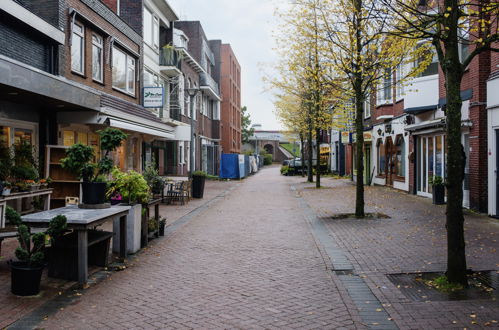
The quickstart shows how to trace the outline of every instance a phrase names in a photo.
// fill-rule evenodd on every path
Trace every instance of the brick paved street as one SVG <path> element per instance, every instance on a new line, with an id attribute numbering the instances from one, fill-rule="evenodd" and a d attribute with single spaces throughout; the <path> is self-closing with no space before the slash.
<path id="1" fill-rule="evenodd" d="M 445 205 L 437 206 L 432 204 L 430 199 L 419 197 L 385 187 L 366 187 L 367 212 L 381 212 L 391 217 L 390 219 L 372 220 L 362 220 L 350 219 L 325 221 L 333 239 L 352 264 L 357 274 L 363 277 L 370 288 L 400 328 L 429 329 L 442 328 L 499 327 L 498 323 L 491 323 L 499 320 L 499 302 L 482 300 L 425 302 L 413 302 L 408 299 L 384 275 L 391 273 L 438 271 L 446 271 Z M 465 229 L 468 267 L 474 270 L 499 270 L 499 221 L 487 217 L 475 215 L 468 211 L 466 216 Z M 325 188 L 319 190 L 311 188 L 315 184 L 305 183 L 302 177 L 291 177 L 290 181 L 319 217 L 325 217 L 340 213 L 350 213 L 354 211 L 355 201 L 355 186 L 348 180 L 327 178 L 323 178 L 322 183 Z"/>
<path id="2" fill-rule="evenodd" d="M 46 329 L 135 328 L 226 328 L 257 329 L 261 328 L 300 329 L 372 328 L 431 329 L 498 328 L 499 303 L 493 300 L 441 301 L 412 302 L 387 278 L 387 274 L 423 271 L 444 271 L 445 267 L 444 207 L 432 205 L 430 200 L 382 187 L 366 187 L 367 211 L 384 213 L 391 218 L 378 220 L 317 220 L 334 214 L 352 212 L 354 200 L 354 186 L 346 179 L 323 178 L 324 189 L 317 190 L 302 178 L 280 176 L 277 167 L 270 167 L 241 182 L 213 183 L 206 200 L 214 199 L 204 207 L 202 201 L 192 201 L 186 209 L 179 206 L 162 207 L 162 211 L 172 220 L 182 224 L 168 236 L 157 241 L 129 261 L 129 268 L 86 290 L 73 301 L 57 309 L 57 313 L 42 317 L 37 327 Z M 499 221 L 469 213 L 466 224 L 466 232 L 469 266 L 476 270 L 498 270 Z M 351 266 L 353 275 L 334 270 Z"/>
<path id="3" fill-rule="evenodd" d="M 338 287 L 330 272 L 326 271 L 324 262 L 284 178 L 277 175 L 276 168 L 270 168 L 240 184 L 232 193 L 200 214 L 168 239 L 159 242 L 141 254 L 127 270 L 115 274 L 107 281 L 89 289 L 76 304 L 68 306 L 38 325 L 43 328 L 185 328 L 353 328 L 355 317 L 349 311 L 355 312 L 350 302 L 343 302 L 344 290 Z"/>

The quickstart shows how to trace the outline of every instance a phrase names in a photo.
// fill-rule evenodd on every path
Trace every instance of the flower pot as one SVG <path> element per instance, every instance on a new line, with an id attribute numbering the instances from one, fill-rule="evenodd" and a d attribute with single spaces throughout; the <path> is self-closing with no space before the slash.
<path id="1" fill-rule="evenodd" d="M 128 213 L 126 221 L 127 229 L 127 253 L 133 254 L 139 251 L 141 246 L 142 219 L 142 204 L 134 204 L 131 208 Z M 113 222 L 113 231 L 114 235 L 112 244 L 113 252 L 119 253 L 120 245 L 120 219 L 115 219 Z"/>
<path id="2" fill-rule="evenodd" d="M 29 267 L 26 262 L 14 261 L 10 261 L 11 273 L 11 291 L 14 295 L 23 296 L 30 296 L 37 295 L 40 291 L 40 283 L 43 270 L 44 266 L 34 267 Z"/>
<path id="3" fill-rule="evenodd" d="M 165 234 L 165 221 L 160 221 L 159 226 L 159 236 L 164 236 Z"/>
<path id="4" fill-rule="evenodd" d="M 31 191 L 35 191 L 39 190 L 40 186 L 39 184 L 33 184 L 29 186 L 29 190 Z"/>
<path id="5" fill-rule="evenodd" d="M 7 196 L 11 194 L 11 188 L 4 188 L 2 192 L 2 196 Z"/>
<path id="6" fill-rule="evenodd" d="M 433 204 L 440 205 L 445 204 L 445 186 L 443 185 L 434 185 L 432 186 L 433 194 Z"/>
<path id="7" fill-rule="evenodd" d="M 203 176 L 193 176 L 192 189 L 192 197 L 195 198 L 203 198 L 204 193 L 205 179 L 207 179 Z"/>
<path id="8" fill-rule="evenodd" d="M 106 202 L 106 197 L 105 195 L 107 187 L 107 183 L 95 182 L 82 182 L 82 204 L 102 204 Z"/>

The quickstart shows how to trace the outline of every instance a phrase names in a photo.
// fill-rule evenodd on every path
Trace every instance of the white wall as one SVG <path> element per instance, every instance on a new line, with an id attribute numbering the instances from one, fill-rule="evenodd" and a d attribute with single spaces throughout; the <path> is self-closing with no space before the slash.
<path id="1" fill-rule="evenodd" d="M 414 79 L 409 86 L 405 87 L 406 92 L 404 96 L 404 106 L 406 109 L 416 107 L 428 106 L 437 104 L 439 99 L 439 90 L 438 75 L 431 75 L 433 76 L 422 77 Z"/>
<path id="2" fill-rule="evenodd" d="M 496 168 L 496 163 L 498 156 L 496 153 L 496 145 L 495 130 L 499 128 L 499 78 L 489 81 L 487 85 L 487 96 L 488 118 L 488 215 L 497 215 L 496 202 L 496 194 L 498 193 L 496 190 L 496 178 L 498 174 L 495 172 Z"/>

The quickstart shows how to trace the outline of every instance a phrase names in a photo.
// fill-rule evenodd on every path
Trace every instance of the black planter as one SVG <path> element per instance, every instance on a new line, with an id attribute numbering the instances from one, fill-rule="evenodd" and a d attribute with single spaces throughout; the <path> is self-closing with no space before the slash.
<path id="1" fill-rule="evenodd" d="M 106 197 L 105 195 L 107 187 L 107 183 L 95 182 L 82 182 L 82 204 L 102 204 L 106 202 Z"/>
<path id="2" fill-rule="evenodd" d="M 40 291 L 40 284 L 42 273 L 44 266 L 36 267 L 28 267 L 27 262 L 14 261 L 10 261 L 11 273 L 11 291 L 14 295 L 23 296 L 30 296 L 37 295 Z"/>
<path id="3" fill-rule="evenodd" d="M 445 186 L 443 185 L 434 185 L 432 186 L 433 192 L 433 204 L 440 205 L 445 204 Z"/>
<path id="4" fill-rule="evenodd" d="M 195 198 L 203 198 L 205 182 L 206 177 L 204 176 L 193 176 L 192 189 L 192 197 Z"/>
<path id="5" fill-rule="evenodd" d="M 165 223 L 164 221 L 160 221 L 159 226 L 159 236 L 164 236 L 165 232 Z"/>

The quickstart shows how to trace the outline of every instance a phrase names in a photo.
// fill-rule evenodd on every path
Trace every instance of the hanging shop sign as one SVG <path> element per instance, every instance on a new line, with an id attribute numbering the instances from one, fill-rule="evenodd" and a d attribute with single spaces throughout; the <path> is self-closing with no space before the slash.
<path id="1" fill-rule="evenodd" d="M 350 139 L 350 132 L 344 131 L 342 131 L 341 134 L 341 143 L 344 144 L 349 144 L 351 142 Z"/>
<path id="2" fill-rule="evenodd" d="M 164 91 L 163 87 L 144 87 L 143 90 L 143 106 L 146 108 L 159 108 L 163 107 L 164 103 Z"/>
<path id="3" fill-rule="evenodd" d="M 364 142 L 371 142 L 372 140 L 372 132 L 364 132 L 363 134 Z"/>

